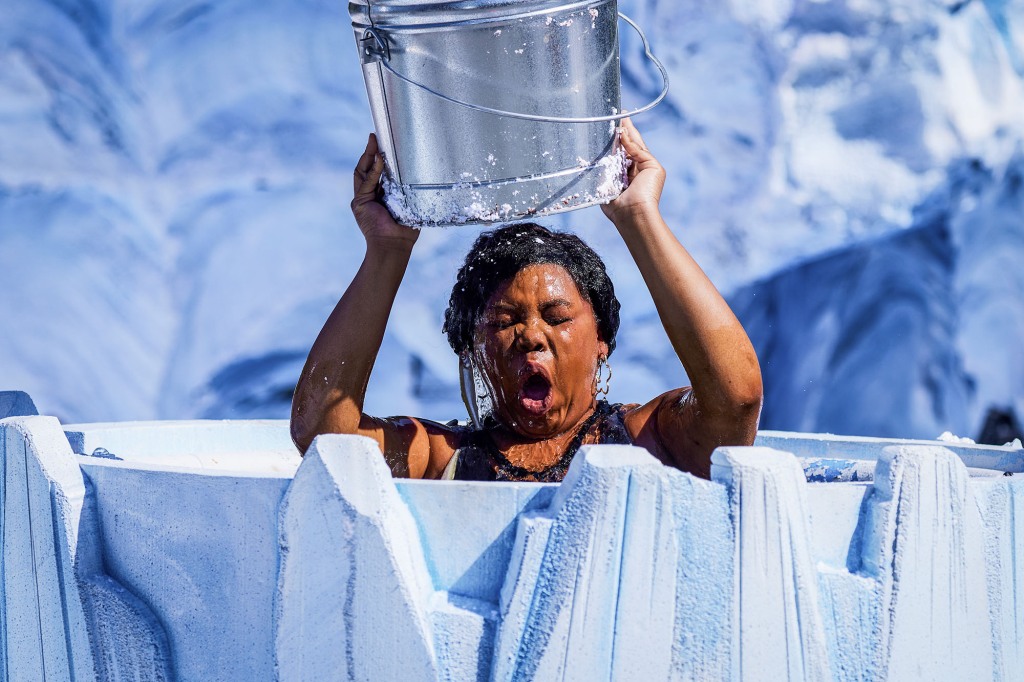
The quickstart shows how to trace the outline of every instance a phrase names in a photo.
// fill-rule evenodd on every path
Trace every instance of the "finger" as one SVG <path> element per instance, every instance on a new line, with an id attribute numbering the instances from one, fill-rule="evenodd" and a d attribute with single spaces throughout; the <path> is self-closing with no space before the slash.
<path id="1" fill-rule="evenodd" d="M 629 119 L 624 119 L 620 135 L 623 148 L 627 155 L 632 161 L 629 171 L 630 180 L 637 173 L 646 169 L 655 169 L 660 168 L 660 164 L 644 143 L 642 138 Z"/>
<path id="2" fill-rule="evenodd" d="M 376 198 L 381 177 L 385 166 L 383 155 L 377 153 L 373 158 L 372 165 L 366 173 L 356 190 L 356 196 L 368 196 Z"/>
<path id="3" fill-rule="evenodd" d="M 377 139 L 374 133 L 370 133 L 363 153 L 358 160 L 354 170 L 354 192 L 359 193 L 360 188 L 366 178 L 366 174 L 372 170 L 378 149 Z"/>
<path id="4" fill-rule="evenodd" d="M 626 174 L 627 180 L 627 186 L 632 183 L 636 176 L 639 172 L 639 164 L 633 160 L 630 156 L 631 162 L 627 166 Z"/>
<path id="5" fill-rule="evenodd" d="M 638 142 L 643 146 L 643 141 L 641 136 L 630 117 L 622 119 L 622 127 L 626 128 L 631 138 Z"/>
<path id="6" fill-rule="evenodd" d="M 641 155 L 650 153 L 638 131 L 629 118 L 624 118 L 622 124 L 620 138 L 626 151 L 630 156 L 635 158 Z"/>

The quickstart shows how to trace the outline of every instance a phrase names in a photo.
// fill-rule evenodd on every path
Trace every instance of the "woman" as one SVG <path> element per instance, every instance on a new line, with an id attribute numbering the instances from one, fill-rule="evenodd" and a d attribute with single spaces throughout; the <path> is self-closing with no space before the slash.
<path id="1" fill-rule="evenodd" d="M 665 464 L 708 478 L 712 451 L 718 446 L 752 444 L 763 397 L 758 361 L 744 330 L 714 286 L 669 229 L 658 208 L 666 174 L 627 118 L 619 134 L 622 145 L 631 160 L 628 189 L 602 209 L 619 231 L 646 282 L 667 334 L 693 386 L 671 390 L 642 405 L 612 406 L 597 399 L 599 377 L 614 346 L 619 308 L 599 258 L 576 237 L 549 232 L 535 225 L 520 225 L 480 236 L 460 272 L 444 328 L 465 369 L 476 373 L 491 411 L 469 428 L 406 417 L 383 419 L 361 414 L 365 391 L 395 297 L 419 232 L 397 224 L 379 199 L 378 186 L 385 164 L 372 134 L 355 170 L 352 210 L 368 244 L 364 262 L 313 345 L 294 396 L 291 425 L 293 440 L 303 453 L 318 433 L 347 433 L 368 436 L 378 443 L 395 477 L 560 481 L 580 444 L 624 442 L 644 447 Z M 516 249 L 516 240 L 536 243 L 536 249 Z"/>

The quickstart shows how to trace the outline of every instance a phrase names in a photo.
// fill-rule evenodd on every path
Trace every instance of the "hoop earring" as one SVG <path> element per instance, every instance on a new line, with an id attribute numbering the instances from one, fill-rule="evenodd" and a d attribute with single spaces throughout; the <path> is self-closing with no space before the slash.
<path id="1" fill-rule="evenodd" d="M 610 383 L 612 376 L 612 369 L 607 357 L 601 357 L 598 364 L 595 381 L 595 397 L 602 395 L 607 396 L 610 391 Z M 607 378 L 603 377 L 603 369 L 606 366 L 608 371 Z M 605 385 L 601 388 L 602 378 Z"/>

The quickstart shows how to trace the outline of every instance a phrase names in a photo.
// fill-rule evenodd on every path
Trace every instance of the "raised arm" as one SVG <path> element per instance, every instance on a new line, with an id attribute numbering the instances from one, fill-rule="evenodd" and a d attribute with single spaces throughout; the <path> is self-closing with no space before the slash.
<path id="1" fill-rule="evenodd" d="M 376 137 L 371 134 L 364 152 L 357 164 L 354 174 L 354 197 L 350 205 L 366 242 L 366 253 L 358 272 L 324 325 L 311 349 L 293 397 L 290 434 L 297 447 L 304 453 L 316 435 L 323 433 L 343 433 L 369 436 L 378 442 L 393 473 L 402 476 L 429 476 L 429 438 L 420 422 L 408 419 L 387 420 L 370 417 L 362 413 L 366 387 L 381 344 L 392 305 L 408 264 L 418 231 L 396 223 L 379 199 L 379 183 L 385 162 L 378 151 Z"/>
<path id="2" fill-rule="evenodd" d="M 749 445 L 754 441 L 762 399 L 762 384 L 758 360 L 747 335 L 724 299 L 663 220 L 658 205 L 665 180 L 665 171 L 644 144 L 634 125 L 626 118 L 620 139 L 631 160 L 629 187 L 618 199 L 602 207 L 621 235 L 644 278 L 671 343 L 692 384 L 692 389 L 678 389 L 662 395 L 633 413 L 629 425 L 639 445 L 644 445 L 668 464 L 708 478 L 711 452 L 720 445 Z"/>

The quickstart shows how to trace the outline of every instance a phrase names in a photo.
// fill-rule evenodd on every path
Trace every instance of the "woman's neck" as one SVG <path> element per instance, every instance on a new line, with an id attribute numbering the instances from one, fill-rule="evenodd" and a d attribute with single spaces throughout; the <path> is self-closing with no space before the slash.
<path id="1" fill-rule="evenodd" d="M 540 472 L 556 464 L 562 457 L 568 447 L 594 413 L 596 406 L 596 401 L 570 428 L 556 435 L 540 438 L 531 438 L 518 433 L 500 423 L 489 432 L 494 444 L 509 463 L 532 472 Z"/>

